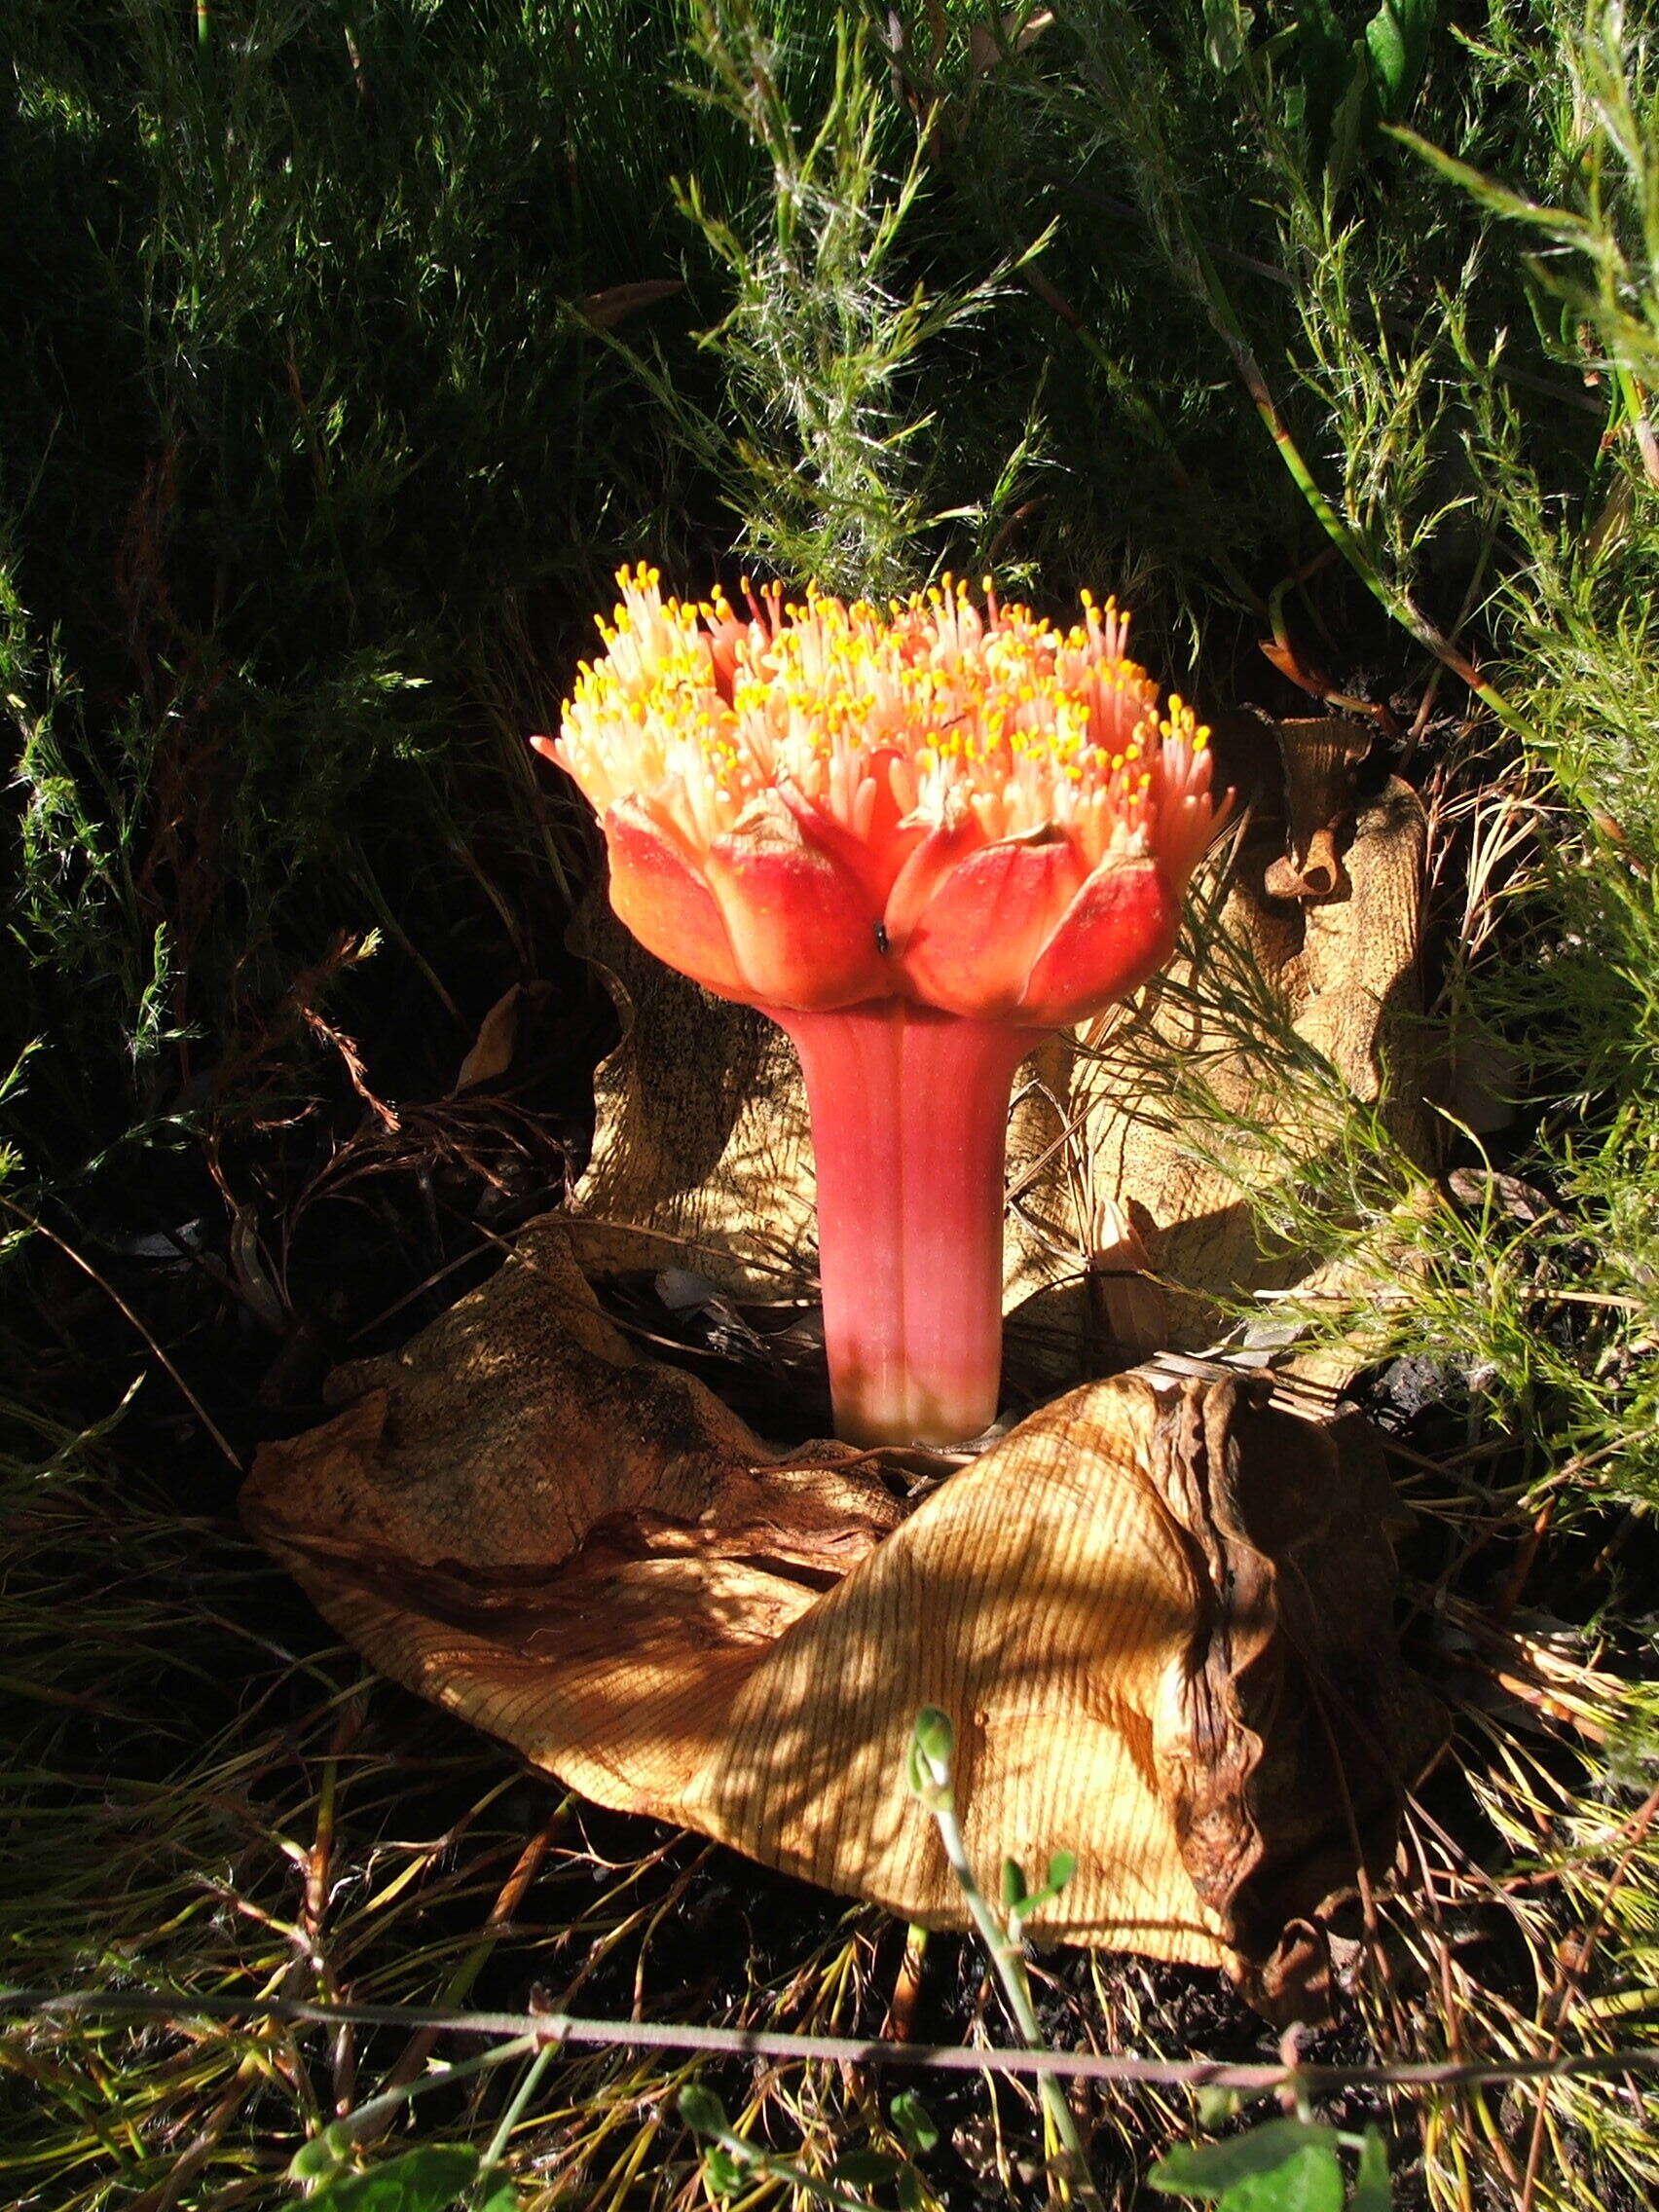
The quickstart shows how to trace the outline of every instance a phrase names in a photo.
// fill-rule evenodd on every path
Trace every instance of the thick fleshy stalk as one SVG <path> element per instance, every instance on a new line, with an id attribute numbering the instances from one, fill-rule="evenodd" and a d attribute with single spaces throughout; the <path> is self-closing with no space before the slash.
<path id="1" fill-rule="evenodd" d="M 1009 1103 L 1014 1074 L 1037 1040 L 1033 1029 L 946 1014 L 893 998 L 827 1013 L 766 1008 L 796 1044 L 805 1076 L 817 1168 L 820 1261 L 826 1338 L 837 1435 L 855 1444 L 957 1442 L 980 1432 L 997 1415 L 1001 1377 L 1004 1176 Z"/>

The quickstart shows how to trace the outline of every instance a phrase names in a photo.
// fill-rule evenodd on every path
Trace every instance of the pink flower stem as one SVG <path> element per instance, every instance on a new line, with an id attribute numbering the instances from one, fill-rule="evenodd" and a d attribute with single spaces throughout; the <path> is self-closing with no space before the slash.
<path id="1" fill-rule="evenodd" d="M 1010 1093 L 1015 1070 L 1037 1040 L 1032 1029 L 952 1015 L 895 998 L 828 1013 L 767 1008 L 798 1048 L 806 1083 L 817 1166 L 820 1261 L 827 1346 L 837 1434 L 853 1444 L 958 1442 L 986 1428 L 997 1413 L 1001 1379 L 1004 1172 Z"/>

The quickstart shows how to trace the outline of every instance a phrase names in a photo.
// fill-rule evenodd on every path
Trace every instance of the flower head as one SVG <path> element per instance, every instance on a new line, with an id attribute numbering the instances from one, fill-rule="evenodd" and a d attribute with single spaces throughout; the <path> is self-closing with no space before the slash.
<path id="1" fill-rule="evenodd" d="M 645 946 L 721 995 L 806 1013 L 896 997 L 947 1013 L 1032 1026 L 1073 1022 L 1134 988 L 1169 957 L 1186 882 L 1218 826 L 1204 729 L 1124 654 L 1128 617 L 1085 596 L 1080 620 L 1063 632 L 986 589 L 984 608 L 952 580 L 883 610 L 808 591 L 799 603 L 750 594 L 746 618 L 720 594 L 698 606 L 663 599 L 654 570 L 621 572 L 621 602 L 601 631 L 606 652 L 581 668 L 557 742 L 535 741 L 572 775 L 598 810 L 610 852 L 612 903 Z"/>

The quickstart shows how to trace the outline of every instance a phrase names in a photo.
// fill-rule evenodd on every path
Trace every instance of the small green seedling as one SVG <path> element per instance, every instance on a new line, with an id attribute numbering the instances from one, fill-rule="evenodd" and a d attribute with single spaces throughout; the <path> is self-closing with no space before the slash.
<path id="1" fill-rule="evenodd" d="M 1374 2125 L 1357 2139 L 1316 2121 L 1288 2117 L 1272 2120 L 1242 2134 L 1207 2145 L 1182 2145 L 1171 2151 L 1146 2177 L 1150 2190 L 1214 2202 L 1218 2212 L 1388 2212 L 1391 2200 L 1389 2169 L 1382 2137 Z M 1344 2147 L 1357 2147 L 1360 2158 L 1351 2193 L 1346 2189 L 1340 2153 Z"/>
<path id="2" fill-rule="evenodd" d="M 360 2171 L 346 2171 L 343 2163 L 351 2142 L 348 2132 L 342 2154 L 337 2123 L 304 2146 L 289 2165 L 290 2180 L 317 2184 L 306 2200 L 308 2212 L 447 2212 L 465 2203 L 472 2212 L 518 2212 L 519 2197 L 510 2177 L 500 2172 L 486 2181 L 482 2195 L 476 2188 L 485 2177 L 485 2161 L 480 2152 L 465 2146 L 424 2144 Z"/>

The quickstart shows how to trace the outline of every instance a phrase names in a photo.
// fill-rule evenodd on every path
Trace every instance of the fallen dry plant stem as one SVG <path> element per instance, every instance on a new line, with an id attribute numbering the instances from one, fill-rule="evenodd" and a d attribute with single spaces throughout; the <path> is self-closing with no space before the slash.
<path id="1" fill-rule="evenodd" d="M 516 2012 L 213 1997 L 177 1998 L 163 1992 L 32 1989 L 0 1987 L 0 2009 L 45 2018 L 130 2014 L 151 2019 L 211 2018 L 254 2022 L 408 2028 L 513 2039 L 527 2045 L 605 2045 L 736 2057 L 922 2068 L 962 2073 L 1046 2075 L 1077 2080 L 1268 2092 L 1288 2088 L 1310 2098 L 1352 2088 L 1441 2089 L 1659 2072 L 1659 2047 L 1477 2062 L 1339 2065 L 1172 2060 L 1032 2048 L 972 2048 L 852 2038 L 581 2017 L 554 2012 Z"/>

